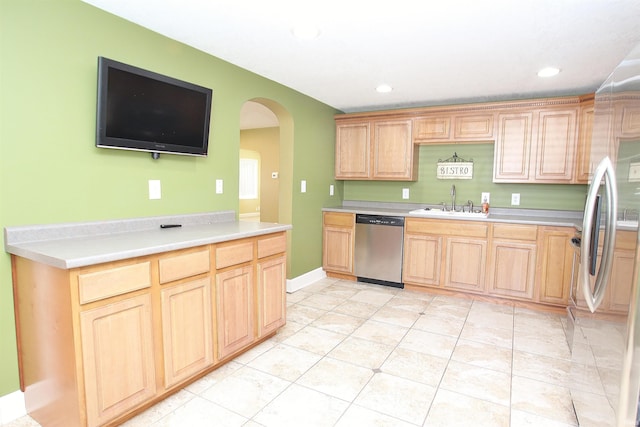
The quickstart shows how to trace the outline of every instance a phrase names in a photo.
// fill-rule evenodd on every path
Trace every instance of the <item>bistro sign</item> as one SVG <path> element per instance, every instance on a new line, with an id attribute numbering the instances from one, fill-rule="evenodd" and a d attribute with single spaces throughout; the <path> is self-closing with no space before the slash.
<path id="1" fill-rule="evenodd" d="M 467 161 L 457 156 L 457 153 L 454 153 L 454 156 L 443 161 L 439 160 L 437 164 L 437 179 L 472 179 L 473 175 L 473 161 Z"/>

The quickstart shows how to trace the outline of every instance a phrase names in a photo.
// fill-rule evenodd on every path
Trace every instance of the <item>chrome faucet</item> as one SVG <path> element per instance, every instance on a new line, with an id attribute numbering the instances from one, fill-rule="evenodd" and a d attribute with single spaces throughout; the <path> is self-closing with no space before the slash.
<path id="1" fill-rule="evenodd" d="M 455 211 L 455 206 L 456 192 L 455 185 L 452 185 L 451 187 L 450 194 L 452 199 L 451 208 L 452 211 Z"/>
<path id="2" fill-rule="evenodd" d="M 468 200 L 467 204 L 469 208 L 469 213 L 472 213 L 473 211 L 474 204 L 473 203 L 471 200 Z"/>

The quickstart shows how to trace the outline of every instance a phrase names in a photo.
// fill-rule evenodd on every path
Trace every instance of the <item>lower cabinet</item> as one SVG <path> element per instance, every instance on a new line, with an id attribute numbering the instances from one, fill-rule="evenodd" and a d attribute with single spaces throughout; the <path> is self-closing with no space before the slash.
<path id="1" fill-rule="evenodd" d="M 16 307 L 21 388 L 24 392 L 26 411 L 42 426 L 86 427 L 119 425 L 147 405 L 159 401 L 177 388 L 203 375 L 276 331 L 286 322 L 286 233 L 280 232 L 271 234 L 70 270 L 64 270 L 15 256 L 12 261 Z"/>
<path id="2" fill-rule="evenodd" d="M 490 254 L 490 269 L 488 289 L 488 294 L 529 300 L 534 297 L 537 247 L 537 226 L 506 224 L 493 224 Z"/>
<path id="3" fill-rule="evenodd" d="M 165 387 L 169 388 L 207 368 L 213 364 L 213 344 L 211 294 L 211 281 L 210 276 L 176 285 L 165 287 L 161 290 L 161 302 Z"/>
<path id="4" fill-rule="evenodd" d="M 325 271 L 341 274 L 353 274 L 354 270 L 353 266 L 355 237 L 355 214 L 349 213 L 325 212 L 323 215 L 323 253 L 322 257 L 323 267 Z"/>
<path id="5" fill-rule="evenodd" d="M 439 286 L 440 282 L 440 270 L 442 255 L 442 237 L 434 235 L 412 233 L 406 232 L 404 238 L 403 281 L 409 283 L 416 285 Z"/>
<path id="6" fill-rule="evenodd" d="M 575 233 L 573 227 L 540 227 L 539 232 L 539 240 L 538 244 L 541 249 L 541 254 L 538 266 L 538 275 L 537 279 L 538 297 L 539 302 L 566 306 L 569 298 L 574 250 L 570 244 L 570 240 Z"/>
<path id="7" fill-rule="evenodd" d="M 223 359 L 250 344 L 254 341 L 254 313 L 253 270 L 252 266 L 248 265 L 221 272 L 216 274 L 216 294 L 218 345 L 218 358 Z"/>
<path id="8" fill-rule="evenodd" d="M 99 426 L 156 396 L 156 389 L 151 300 L 151 294 L 147 293 L 81 312 L 80 321 L 86 402 L 87 424 L 91 426 Z"/>
<path id="9" fill-rule="evenodd" d="M 447 237 L 445 241 L 446 249 L 444 281 L 443 287 L 458 290 L 477 292 L 483 292 L 485 288 L 485 277 L 487 254 L 487 243 L 486 239 L 479 239 L 459 237 Z"/>

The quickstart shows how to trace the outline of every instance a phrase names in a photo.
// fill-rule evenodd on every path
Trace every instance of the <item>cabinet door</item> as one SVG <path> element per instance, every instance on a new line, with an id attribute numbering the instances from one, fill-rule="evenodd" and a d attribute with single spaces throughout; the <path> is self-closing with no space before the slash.
<path id="1" fill-rule="evenodd" d="M 605 310 L 618 313 L 627 313 L 629 309 L 633 280 L 634 256 L 634 252 L 615 250 L 610 280 L 605 297 L 602 304 Z"/>
<path id="2" fill-rule="evenodd" d="M 454 140 L 463 141 L 488 141 L 494 139 L 494 114 L 488 113 L 490 114 L 479 114 L 459 116 L 454 117 Z"/>
<path id="3" fill-rule="evenodd" d="M 390 121 L 374 122 L 373 139 L 372 147 L 373 155 L 373 169 L 372 178 L 382 180 L 410 180 L 414 179 L 414 149 L 411 130 L 411 120 L 394 120 Z"/>
<path id="4" fill-rule="evenodd" d="M 532 138 L 533 112 L 522 112 L 524 113 L 502 114 L 498 114 L 498 126 L 494 157 L 494 182 L 519 182 L 528 181 L 530 177 L 529 172 Z"/>
<path id="5" fill-rule="evenodd" d="M 447 141 L 451 139 L 451 116 L 446 115 L 444 116 L 422 117 L 413 120 L 413 138 L 415 143 L 435 141 Z"/>
<path id="6" fill-rule="evenodd" d="M 258 325 L 259 329 L 258 336 L 261 337 L 273 332 L 286 323 L 286 257 L 283 255 L 275 258 L 258 262 L 257 266 L 258 282 L 258 297 L 259 307 L 258 314 L 259 318 Z"/>
<path id="7" fill-rule="evenodd" d="M 405 234 L 404 241 L 403 282 L 413 284 L 421 285 L 438 286 L 440 283 L 440 268 L 442 256 L 442 237 L 430 235 L 410 234 Z"/>
<path id="8" fill-rule="evenodd" d="M 353 228 L 338 227 L 326 225 L 323 228 L 323 268 L 327 271 L 340 273 L 353 274 L 353 260 L 354 232 Z"/>
<path id="9" fill-rule="evenodd" d="M 592 101 L 589 104 L 582 106 L 580 112 L 579 133 L 576 151 L 575 174 L 575 183 L 584 184 L 588 183 L 589 178 L 592 171 L 592 167 L 590 159 L 591 151 L 591 141 L 593 132 L 594 118 L 594 106 Z"/>
<path id="10" fill-rule="evenodd" d="M 562 183 L 568 183 L 572 181 L 575 149 L 577 142 L 577 118 L 578 108 L 573 109 L 544 111 L 539 112 L 537 137 L 536 144 L 535 181 L 539 182 Z"/>
<path id="11" fill-rule="evenodd" d="M 164 358 L 165 384 L 167 388 L 201 371 L 213 363 L 213 345 L 211 295 L 211 278 L 204 278 L 161 289 L 161 303 Z"/>
<path id="12" fill-rule="evenodd" d="M 153 335 L 151 309 L 151 298 L 148 293 L 82 312 L 80 316 L 86 396 L 87 416 L 89 426 L 101 425 L 152 398 L 156 394 L 155 371 L 153 349 Z"/>
<path id="13" fill-rule="evenodd" d="M 490 294 L 527 299 L 532 299 L 534 295 L 536 260 L 536 243 L 494 240 L 491 245 L 491 265 L 488 291 Z"/>
<path id="14" fill-rule="evenodd" d="M 336 179 L 368 179 L 370 176 L 370 123 L 367 121 L 358 123 L 338 124 L 336 127 L 336 148 L 335 175 Z"/>
<path id="15" fill-rule="evenodd" d="M 219 358 L 222 359 L 248 345 L 254 341 L 254 289 L 253 266 L 249 266 L 239 267 L 216 274 L 217 325 Z"/>
<path id="16" fill-rule="evenodd" d="M 486 255 L 487 241 L 460 237 L 450 237 L 446 239 L 446 254 L 444 287 L 468 291 L 483 292 L 484 290 L 486 263 Z"/>
<path id="17" fill-rule="evenodd" d="M 570 240 L 574 233 L 572 228 L 559 228 L 543 227 L 540 229 L 541 249 L 541 255 L 539 261 L 539 275 L 538 284 L 539 294 L 538 298 L 540 302 L 562 305 L 566 305 L 568 301 L 572 272 L 574 250 L 570 244 Z"/>

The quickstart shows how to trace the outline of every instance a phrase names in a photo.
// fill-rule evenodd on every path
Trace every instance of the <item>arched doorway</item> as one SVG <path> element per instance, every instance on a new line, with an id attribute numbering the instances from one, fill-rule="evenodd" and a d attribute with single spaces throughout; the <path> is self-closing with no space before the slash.
<path id="1" fill-rule="evenodd" d="M 265 222 L 291 223 L 293 156 L 293 124 L 291 116 L 287 110 L 275 101 L 263 98 L 255 98 L 244 103 L 240 115 L 240 158 L 257 158 L 259 170 L 259 184 L 258 201 L 245 199 L 240 199 L 240 219 L 253 220 L 259 220 Z"/>

